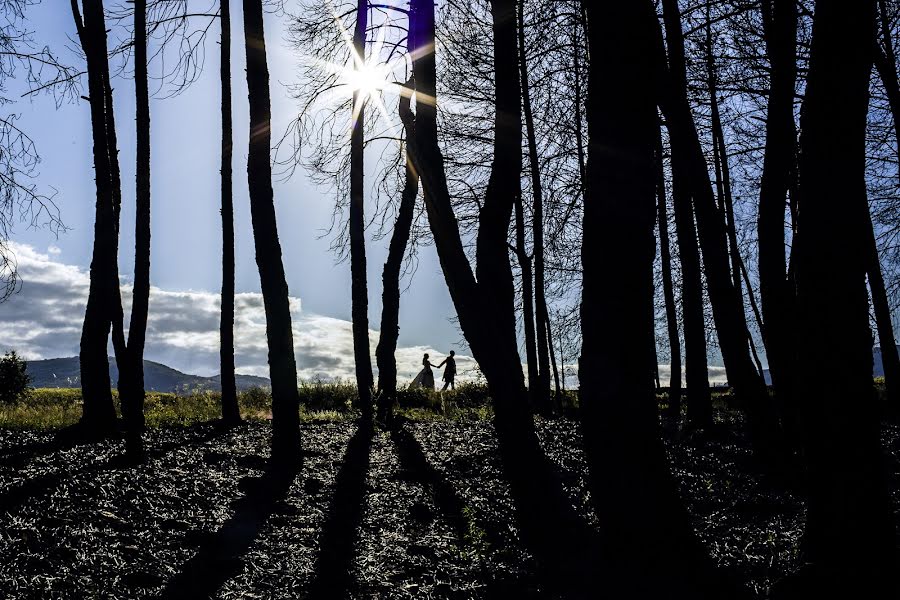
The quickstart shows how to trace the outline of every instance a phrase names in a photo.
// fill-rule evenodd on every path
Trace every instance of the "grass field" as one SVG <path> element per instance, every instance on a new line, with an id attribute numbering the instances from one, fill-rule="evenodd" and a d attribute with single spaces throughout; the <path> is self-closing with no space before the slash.
<path id="1" fill-rule="evenodd" d="M 0 428 L 46 430 L 59 429 L 76 423 L 81 416 L 82 404 L 81 390 L 65 388 L 41 388 L 30 390 L 28 394 L 14 404 L 0 404 Z M 442 393 L 416 389 L 402 389 L 398 391 L 398 410 L 405 416 L 418 420 L 441 418 L 467 418 L 484 419 L 493 416 L 486 386 L 475 384 L 462 384 L 455 390 Z M 145 417 L 148 427 L 169 426 L 188 426 L 213 420 L 221 416 L 221 396 L 219 392 L 201 391 L 185 395 L 170 393 L 148 392 L 145 401 Z M 357 414 L 353 405 L 356 395 L 355 385 L 348 383 L 306 383 L 299 387 L 301 421 L 335 421 L 351 418 Z M 240 393 L 238 399 L 242 417 L 249 421 L 265 421 L 271 418 L 271 395 L 267 389 L 257 388 Z M 113 389 L 114 402 L 119 413 L 118 393 Z M 573 393 L 567 403 L 575 402 Z"/>
<path id="2" fill-rule="evenodd" d="M 39 388 L 29 390 L 28 394 L 12 405 L 0 403 L 0 429 L 23 429 L 46 430 L 59 429 L 76 423 L 81 416 L 82 406 L 81 390 L 69 388 Z M 493 414 L 488 390 L 485 384 L 466 383 L 447 393 L 420 389 L 399 389 L 397 409 L 399 414 L 415 421 L 439 419 L 490 419 Z M 145 416 L 148 427 L 171 426 L 189 426 L 214 420 L 221 416 L 221 396 L 219 392 L 198 391 L 188 394 L 148 392 L 145 401 Z M 304 383 L 299 388 L 301 421 L 339 421 L 354 418 L 358 413 L 354 406 L 356 386 L 348 382 L 332 383 Z M 255 388 L 239 393 L 238 400 L 242 417 L 248 421 L 268 421 L 271 417 L 271 395 L 268 389 Z M 713 406 L 720 410 L 737 408 L 732 402 L 733 398 L 728 390 L 718 389 L 713 391 Z M 569 416 L 577 416 L 577 391 L 569 390 L 563 395 L 563 413 Z M 883 381 L 875 380 L 878 402 L 887 405 Z M 661 410 L 667 406 L 667 392 L 663 389 L 656 394 Z M 113 389 L 114 402 L 119 413 L 118 393 Z"/>
<path id="3" fill-rule="evenodd" d="M 467 383 L 446 392 L 401 388 L 398 392 L 396 409 L 400 415 L 416 421 L 439 419 L 490 419 L 493 415 L 488 389 L 485 384 Z M 76 423 L 81 416 L 82 406 L 81 390 L 76 388 L 38 388 L 31 390 L 15 404 L 0 404 L 0 428 L 46 430 L 59 429 Z M 198 391 L 188 394 L 148 392 L 145 401 L 145 415 L 147 426 L 189 426 L 217 419 L 221 416 L 221 393 L 212 391 Z M 354 418 L 358 413 L 354 405 L 356 394 L 355 384 L 349 382 L 323 383 L 302 383 L 298 389 L 301 421 L 337 421 Z M 242 417 L 248 421 L 268 421 L 271 417 L 271 395 L 269 389 L 253 388 L 238 394 L 238 401 Z M 562 406 L 564 414 L 576 417 L 578 401 L 577 390 L 563 391 Z M 713 404 L 718 409 L 733 408 L 729 390 L 718 389 L 713 391 Z M 656 395 L 661 409 L 667 406 L 667 392 L 661 389 Z M 875 382 L 879 395 L 883 397 L 883 383 Z M 119 414 L 118 394 L 115 388 L 112 393 Z"/>

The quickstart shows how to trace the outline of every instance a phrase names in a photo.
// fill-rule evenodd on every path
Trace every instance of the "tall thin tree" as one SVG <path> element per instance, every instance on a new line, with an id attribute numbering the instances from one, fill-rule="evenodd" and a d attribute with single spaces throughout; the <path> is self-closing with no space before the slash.
<path id="1" fill-rule="evenodd" d="M 548 414 L 552 409 L 550 402 L 550 361 L 548 335 L 549 318 L 545 290 L 544 223 L 544 202 L 537 142 L 537 137 L 532 106 L 525 29 L 525 0 L 518 0 L 518 23 L 519 65 L 522 93 L 522 111 L 525 125 L 532 196 L 532 233 L 533 247 L 534 303 L 536 326 L 537 372 L 537 393 L 532 395 L 539 410 Z"/>
<path id="2" fill-rule="evenodd" d="M 409 240 L 415 212 L 415 205 L 419 189 L 419 179 L 407 150 L 404 186 L 389 246 L 388 258 L 385 263 L 382 278 L 383 285 L 381 326 L 378 344 L 376 348 L 376 359 L 378 370 L 378 402 L 377 419 L 390 425 L 393 405 L 396 397 L 397 383 L 396 347 L 399 335 L 400 279 L 404 256 Z M 402 94 L 399 103 L 399 114 L 404 127 L 407 144 L 415 137 L 415 121 L 410 106 L 410 101 L 415 89 L 414 77 L 405 84 L 409 93 Z M 412 43 L 408 39 L 409 48 L 412 52 Z"/>
<path id="3" fill-rule="evenodd" d="M 286 280 L 278 235 L 272 185 L 271 160 L 271 106 L 263 18 L 262 0 L 243 0 L 243 10 L 250 120 L 248 160 L 248 177 L 251 215 L 256 255 L 266 316 L 266 327 L 272 396 L 272 459 L 277 464 L 295 466 L 300 457 L 299 400 L 288 287 Z"/>
<path id="4" fill-rule="evenodd" d="M 235 424 L 241 421 L 238 403 L 235 377 L 234 336 L 235 306 L 235 241 L 233 195 L 233 167 L 232 98 L 231 75 L 231 21 L 230 0 L 220 0 L 220 19 L 221 33 L 220 56 L 221 114 L 221 171 L 222 265 L 221 312 L 220 319 L 220 367 L 222 418 L 226 424 Z"/>
<path id="5" fill-rule="evenodd" d="M 87 60 L 88 88 L 93 140 L 93 156 L 96 185 L 96 202 L 93 251 L 91 264 L 89 293 L 81 338 L 80 361 L 83 408 L 81 423 L 91 433 L 106 434 L 112 431 L 116 417 L 111 391 L 107 350 L 113 307 L 111 285 L 118 286 L 118 275 L 115 261 L 117 242 L 116 212 L 114 201 L 111 161 L 117 160 L 117 156 L 111 156 L 107 134 L 107 112 L 113 109 L 107 105 L 106 84 L 104 72 L 108 72 L 107 39 L 102 0 L 84 0 L 84 20 L 77 0 L 71 0 L 71 7 L 80 43 Z"/>
<path id="6" fill-rule="evenodd" d="M 134 43 L 136 110 L 136 197 L 134 288 L 126 353 L 127 369 L 120 369 L 119 389 L 122 412 L 126 425 L 126 450 L 138 460 L 142 454 L 141 433 L 144 427 L 144 378 L 143 359 L 149 307 L 150 281 L 151 208 L 150 151 L 150 113 L 148 75 L 147 30 L 147 0 L 135 0 L 134 11 Z"/>
<path id="7" fill-rule="evenodd" d="M 682 279 L 681 293 L 682 307 L 682 319 L 684 335 L 688 425 L 692 428 L 708 428 L 712 423 L 712 413 L 711 396 L 708 373 L 707 345 L 702 282 L 701 260 L 693 213 L 690 188 L 685 176 L 684 155 L 673 148 L 671 154 L 673 207 Z"/>
<path id="8" fill-rule="evenodd" d="M 657 140 L 655 158 L 657 205 L 657 214 L 661 267 L 663 282 L 663 290 L 670 351 L 670 373 L 668 397 L 668 415 L 678 423 L 681 417 L 682 379 L 682 368 L 681 347 L 672 273 L 666 188 L 661 128 L 657 128 Z M 709 394 L 708 379 L 705 394 Z"/>
<path id="9" fill-rule="evenodd" d="M 349 222 L 351 274 L 351 309 L 355 367 L 360 406 L 363 418 L 371 420 L 372 416 L 372 390 L 374 383 L 371 361 L 368 325 L 368 299 L 365 246 L 364 201 L 364 140 L 366 96 L 362 90 L 356 89 L 353 94 L 350 152 L 350 199 Z M 366 38 L 368 18 L 368 0 L 357 0 L 356 24 L 353 39 L 354 53 L 353 60 L 355 69 L 362 70 L 366 68 Z"/>
<path id="10" fill-rule="evenodd" d="M 763 320 L 763 334 L 769 370 L 776 397 L 786 430 L 791 438 L 795 419 L 794 408 L 789 398 L 793 388 L 792 378 L 795 370 L 791 364 L 793 353 L 789 352 L 795 291 L 788 274 L 785 244 L 785 213 L 796 169 L 796 151 L 797 137 L 794 110 L 794 99 L 797 74 L 797 9 L 795 0 L 767 0 L 761 3 L 767 55 L 770 67 L 770 86 L 767 109 L 765 150 L 758 205 L 758 263 L 760 298 Z"/>

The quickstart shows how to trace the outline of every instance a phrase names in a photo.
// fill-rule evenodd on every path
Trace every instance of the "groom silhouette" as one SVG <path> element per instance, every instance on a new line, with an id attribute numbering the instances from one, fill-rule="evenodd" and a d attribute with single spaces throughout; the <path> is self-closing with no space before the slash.
<path id="1" fill-rule="evenodd" d="M 442 391 L 446 390 L 449 385 L 450 389 L 455 389 L 455 385 L 454 381 L 457 369 L 455 359 L 455 352 L 451 350 L 448 357 L 438 365 L 438 369 L 446 364 L 442 378 L 445 382 Z"/>

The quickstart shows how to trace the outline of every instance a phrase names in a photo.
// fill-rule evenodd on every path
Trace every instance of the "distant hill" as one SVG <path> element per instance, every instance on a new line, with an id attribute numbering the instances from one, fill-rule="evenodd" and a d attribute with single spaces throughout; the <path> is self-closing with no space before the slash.
<path id="1" fill-rule="evenodd" d="M 206 377 L 184 373 L 160 363 L 144 360 L 145 386 L 148 391 L 186 393 L 197 390 L 221 391 L 221 383 L 220 376 Z M 73 357 L 28 361 L 26 370 L 32 379 L 32 386 L 42 388 L 69 388 L 80 387 L 80 368 L 78 356 Z M 256 387 L 270 387 L 270 382 L 268 378 L 245 375 L 236 375 L 236 383 L 238 391 Z M 114 357 L 109 357 L 110 373 L 113 387 L 117 387 L 118 371 Z"/>

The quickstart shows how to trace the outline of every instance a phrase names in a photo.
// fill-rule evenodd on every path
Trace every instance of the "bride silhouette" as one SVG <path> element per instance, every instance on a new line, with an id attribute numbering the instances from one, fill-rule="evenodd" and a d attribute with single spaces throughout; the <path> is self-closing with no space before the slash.
<path id="1" fill-rule="evenodd" d="M 429 354 L 425 353 L 422 362 L 423 368 L 414 379 L 410 385 L 410 389 L 421 387 L 433 390 L 434 388 L 434 376 L 431 368 L 436 366 L 429 362 Z"/>

